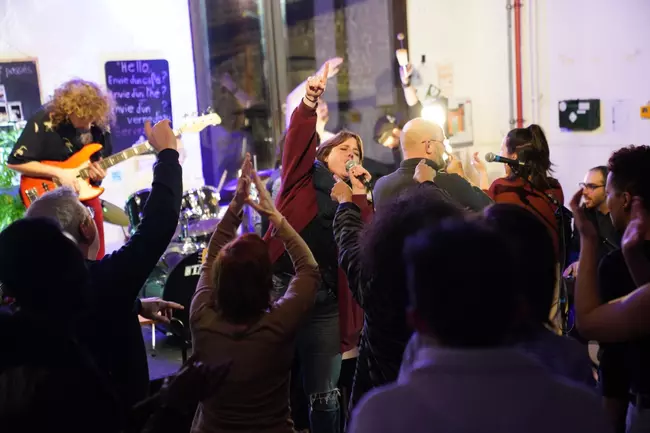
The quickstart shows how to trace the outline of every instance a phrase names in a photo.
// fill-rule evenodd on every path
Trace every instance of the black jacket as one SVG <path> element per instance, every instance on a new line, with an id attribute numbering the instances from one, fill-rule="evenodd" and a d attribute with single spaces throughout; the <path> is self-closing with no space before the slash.
<path id="1" fill-rule="evenodd" d="M 455 174 L 450 174 L 443 172 L 438 172 L 434 180 L 435 184 L 448 193 L 452 199 L 467 209 L 474 211 L 480 211 L 494 202 L 480 189 L 471 185 L 468 181 Z M 418 158 L 412 158 L 403 161 L 395 172 L 378 180 L 373 190 L 375 205 L 376 208 L 382 207 L 382 203 L 388 202 L 392 198 L 396 197 L 406 189 L 417 184 L 413 177 L 416 167 L 421 160 Z M 427 160 L 427 164 L 436 169 L 438 169 L 432 161 Z"/>
<path id="2" fill-rule="evenodd" d="M 135 233 L 123 247 L 100 260 L 88 262 L 91 279 L 93 299 L 93 321 L 86 324 L 80 332 L 82 343 L 90 349 L 100 368 L 109 374 L 113 385 L 124 403 L 129 407 L 148 396 L 149 376 L 145 348 L 140 326 L 134 304 L 141 288 L 170 243 L 178 224 L 182 191 L 182 170 L 178 160 L 179 155 L 175 150 L 167 149 L 159 153 L 157 162 L 154 167 L 152 189 L 143 210 L 143 218 Z"/>
<path id="3" fill-rule="evenodd" d="M 333 226 L 334 235 L 338 248 L 339 265 L 344 271 L 348 280 L 348 284 L 354 298 L 364 311 L 364 323 L 359 346 L 359 353 L 350 402 L 350 410 L 356 405 L 365 393 L 376 387 L 393 382 L 397 379 L 404 351 L 413 331 L 407 324 L 406 313 L 407 294 L 405 286 L 387 288 L 373 279 L 372 273 L 362 265 L 361 252 L 359 241 L 363 229 L 360 208 L 355 203 L 344 203 L 338 206 Z M 456 204 L 451 198 L 434 183 L 426 182 L 418 187 L 431 189 L 431 193 L 438 196 L 440 200 Z"/>
<path id="4" fill-rule="evenodd" d="M 78 343 L 69 323 L 58 323 L 22 313 L 5 312 L 0 313 L 0 339 L 2 346 L 0 353 L 0 424 L 2 432 L 51 431 L 84 432 L 91 426 L 93 431 L 112 432 L 121 431 L 125 425 L 122 408 L 106 377 L 97 367 L 89 353 Z"/>

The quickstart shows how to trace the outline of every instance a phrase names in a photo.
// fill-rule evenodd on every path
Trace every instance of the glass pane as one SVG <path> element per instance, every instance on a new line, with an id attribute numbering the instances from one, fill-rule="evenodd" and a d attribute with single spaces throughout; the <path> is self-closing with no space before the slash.
<path id="1" fill-rule="evenodd" d="M 204 163 L 204 175 L 207 184 L 218 185 L 224 175 L 226 184 L 225 193 L 232 189 L 245 153 L 249 152 L 254 156 L 258 170 L 268 169 L 274 165 L 274 151 L 271 141 L 270 108 L 268 94 L 269 85 L 266 73 L 266 48 L 263 0 L 211 0 L 199 2 L 204 8 L 209 60 L 208 65 L 212 92 L 211 105 L 222 118 L 222 124 L 210 131 L 208 143 L 203 142 L 202 155 Z"/>
<path id="2" fill-rule="evenodd" d="M 374 139 L 374 125 L 379 117 L 386 114 L 398 115 L 398 96 L 396 84 L 395 38 L 391 23 L 391 0 L 285 0 L 284 11 L 287 39 L 287 68 L 289 80 L 289 89 L 294 89 L 321 67 L 326 60 L 336 57 L 344 58 L 338 74 L 329 80 L 325 97 L 328 107 L 328 116 L 325 131 L 335 133 L 342 129 L 348 129 L 360 134 L 363 139 L 365 158 L 393 167 L 394 161 L 392 151 L 376 143 Z M 287 99 L 288 116 L 300 98 Z M 298 88 L 295 94 L 302 95 L 304 89 Z"/>

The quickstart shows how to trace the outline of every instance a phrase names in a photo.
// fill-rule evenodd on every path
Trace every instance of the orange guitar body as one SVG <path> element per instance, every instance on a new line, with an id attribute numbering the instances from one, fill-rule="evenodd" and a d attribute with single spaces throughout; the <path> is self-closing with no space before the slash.
<path id="1" fill-rule="evenodd" d="M 24 204 L 27 208 L 37 198 L 47 192 L 55 189 L 59 187 L 57 183 L 50 179 L 29 177 L 22 175 L 20 183 L 20 193 Z M 102 149 L 102 145 L 94 143 L 85 146 L 65 161 L 39 161 L 43 164 L 54 166 L 66 169 L 72 169 L 81 170 L 89 165 L 90 157 Z M 91 185 L 87 178 L 79 177 L 79 197 L 81 201 L 93 199 L 99 196 L 104 192 L 104 188 Z"/>

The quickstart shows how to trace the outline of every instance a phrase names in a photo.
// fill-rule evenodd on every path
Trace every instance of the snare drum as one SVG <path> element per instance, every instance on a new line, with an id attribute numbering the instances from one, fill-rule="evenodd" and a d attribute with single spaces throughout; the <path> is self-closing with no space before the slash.
<path id="1" fill-rule="evenodd" d="M 199 188 L 188 190 L 183 194 L 181 208 L 181 221 L 187 224 L 187 235 L 191 238 L 198 238 L 209 237 L 214 230 L 219 221 L 219 203 L 220 197 L 216 188 L 209 186 L 204 186 Z"/>

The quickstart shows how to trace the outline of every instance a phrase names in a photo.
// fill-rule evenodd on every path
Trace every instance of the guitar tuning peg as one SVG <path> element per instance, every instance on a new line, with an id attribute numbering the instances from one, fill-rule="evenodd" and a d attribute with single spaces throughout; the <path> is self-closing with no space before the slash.
<path id="1" fill-rule="evenodd" d="M 214 113 L 214 111 L 212 107 L 210 105 L 206 110 L 205 114 L 210 114 Z"/>
<path id="2" fill-rule="evenodd" d="M 195 117 L 197 117 L 198 113 L 195 111 L 196 112 L 192 112 L 192 116 Z"/>
<path id="3" fill-rule="evenodd" d="M 184 119 L 188 118 L 189 116 L 186 112 L 183 116 Z"/>

